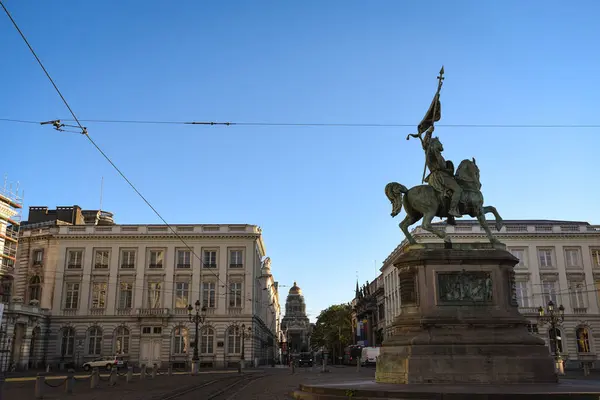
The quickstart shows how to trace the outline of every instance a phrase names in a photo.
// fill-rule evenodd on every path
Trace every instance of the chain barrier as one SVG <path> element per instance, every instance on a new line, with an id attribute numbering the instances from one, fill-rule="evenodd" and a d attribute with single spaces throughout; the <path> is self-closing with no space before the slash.
<path id="1" fill-rule="evenodd" d="M 92 373 L 90 370 L 89 375 L 85 376 L 81 378 L 79 378 L 75 376 L 74 379 L 77 381 L 84 381 L 90 379 L 92 375 Z"/>
<path id="2" fill-rule="evenodd" d="M 110 379 L 110 374 L 105 378 L 104 379 L 100 373 L 98 373 L 99 380 L 102 381 L 109 381 Z"/>
<path id="3" fill-rule="evenodd" d="M 125 371 L 121 373 L 122 372 L 119 372 L 118 368 L 117 370 L 117 375 L 122 377 L 127 375 L 128 371 L 127 370 L 123 370 Z"/>
<path id="4" fill-rule="evenodd" d="M 56 385 L 50 384 L 48 379 L 45 379 L 44 382 L 46 385 L 52 388 L 57 388 L 67 383 L 68 378 L 65 378 L 61 380 L 61 382 Z"/>

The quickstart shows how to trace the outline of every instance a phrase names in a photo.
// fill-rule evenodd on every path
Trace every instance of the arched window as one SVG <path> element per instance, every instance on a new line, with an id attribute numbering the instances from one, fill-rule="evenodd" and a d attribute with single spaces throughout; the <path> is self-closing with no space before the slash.
<path id="1" fill-rule="evenodd" d="M 62 329 L 61 344 L 61 356 L 72 356 L 74 353 L 75 336 L 75 332 L 74 328 L 70 327 L 66 327 Z"/>
<path id="2" fill-rule="evenodd" d="M 585 327 L 579 327 L 576 331 L 577 345 L 577 349 L 578 353 L 588 353 L 591 351 L 590 348 L 589 332 L 587 328 Z"/>
<path id="3" fill-rule="evenodd" d="M 128 354 L 129 350 L 130 334 L 129 329 L 123 326 L 121 326 L 116 329 L 115 336 L 115 353 L 119 355 Z"/>
<path id="4" fill-rule="evenodd" d="M 102 332 L 100 328 L 95 326 L 88 329 L 88 355 L 101 355 L 102 339 Z"/>
<path id="5" fill-rule="evenodd" d="M 241 340 L 239 328 L 238 326 L 230 326 L 228 330 L 227 341 L 228 344 L 227 351 L 230 354 L 241 354 Z"/>
<path id="6" fill-rule="evenodd" d="M 174 329 L 173 338 L 173 354 L 187 354 L 188 350 L 189 341 L 188 330 L 184 327 L 179 326 Z"/>
<path id="7" fill-rule="evenodd" d="M 206 327 L 202 329 L 200 347 L 199 349 L 202 354 L 214 354 L 214 329 L 210 327 Z"/>
<path id="8" fill-rule="evenodd" d="M 37 275 L 31 278 L 29 282 L 28 294 L 29 300 L 30 301 L 36 300 L 39 301 L 41 300 L 41 282 L 40 277 Z"/>
<path id="9" fill-rule="evenodd" d="M 551 328 L 548 332 L 549 337 L 550 341 L 550 349 L 552 354 L 556 354 L 557 352 L 557 347 L 559 353 L 563 353 L 562 337 L 562 333 L 560 329 L 558 328 Z"/>

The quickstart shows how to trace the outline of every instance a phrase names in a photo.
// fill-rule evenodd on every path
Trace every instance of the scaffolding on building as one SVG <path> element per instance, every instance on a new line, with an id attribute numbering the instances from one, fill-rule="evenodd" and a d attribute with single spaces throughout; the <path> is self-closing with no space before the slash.
<path id="1" fill-rule="evenodd" d="M 0 253 L 0 294 L 2 297 L 2 302 L 5 303 L 9 301 L 12 291 L 12 286 L 16 261 L 19 235 L 23 204 L 23 194 L 19 192 L 19 187 L 18 182 L 14 190 L 12 184 L 7 184 L 7 177 L 5 176 L 3 187 L 0 187 L 0 248 L 2 251 Z"/>

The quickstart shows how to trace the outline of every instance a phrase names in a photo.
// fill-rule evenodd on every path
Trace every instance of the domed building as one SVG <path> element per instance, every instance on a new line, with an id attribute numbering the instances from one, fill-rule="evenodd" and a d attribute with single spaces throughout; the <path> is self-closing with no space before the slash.
<path id="1" fill-rule="evenodd" d="M 306 307 L 301 288 L 295 283 L 290 289 L 286 300 L 285 313 L 281 326 L 287 346 L 288 353 L 292 356 L 296 355 L 300 353 L 309 351 L 310 347 L 310 341 L 311 325 L 309 319 L 306 314 Z"/>

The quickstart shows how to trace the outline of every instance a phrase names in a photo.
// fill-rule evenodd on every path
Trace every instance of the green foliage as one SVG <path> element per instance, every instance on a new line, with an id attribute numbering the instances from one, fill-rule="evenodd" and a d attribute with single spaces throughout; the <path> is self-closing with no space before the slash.
<path id="1" fill-rule="evenodd" d="M 338 349 L 343 348 L 353 342 L 352 317 L 352 308 L 350 304 L 341 304 L 331 306 L 320 313 L 311 336 L 311 344 L 314 350 L 319 350 L 322 346 L 326 346 L 329 350 L 338 353 Z"/>

